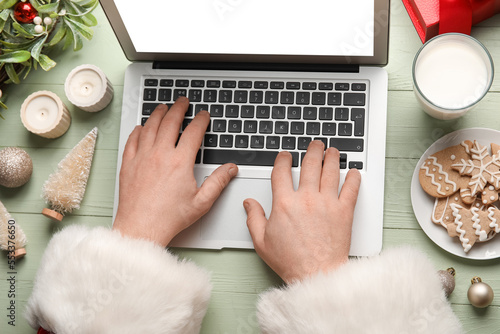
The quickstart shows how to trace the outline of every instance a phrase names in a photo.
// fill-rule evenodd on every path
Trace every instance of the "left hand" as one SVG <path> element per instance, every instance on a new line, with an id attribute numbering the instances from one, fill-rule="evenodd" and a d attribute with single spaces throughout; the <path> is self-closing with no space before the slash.
<path id="1" fill-rule="evenodd" d="M 239 168 L 234 164 L 226 164 L 221 166 L 198 187 L 193 172 L 196 157 L 211 117 L 206 110 L 198 113 L 184 131 L 176 146 L 180 128 L 189 105 L 188 98 L 181 97 L 169 110 L 166 105 L 160 104 L 143 127 L 137 126 L 131 134 L 125 147 L 120 175 L 119 204 L 113 228 L 130 237 L 151 240 L 165 247 L 180 232 L 188 227 L 208 212 L 222 191 L 237 173 Z"/>

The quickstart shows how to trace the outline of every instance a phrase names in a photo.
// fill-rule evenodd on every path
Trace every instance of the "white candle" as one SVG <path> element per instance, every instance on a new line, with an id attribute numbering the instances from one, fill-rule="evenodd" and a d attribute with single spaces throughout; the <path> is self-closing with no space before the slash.
<path id="1" fill-rule="evenodd" d="M 437 36 L 424 44 L 417 54 L 413 64 L 413 75 L 414 91 L 418 100 L 426 112 L 433 117 L 444 120 L 457 118 L 463 115 L 477 104 L 484 96 L 491 86 L 493 78 L 493 64 L 490 54 L 484 46 L 472 37 L 461 34 L 451 33 Z"/>
<path id="2" fill-rule="evenodd" d="M 113 87 L 108 79 L 101 69 L 96 66 L 86 64 L 74 68 L 69 74 L 65 82 L 65 92 L 68 99 L 72 104 L 85 111 L 90 112 L 96 112 L 102 110 L 109 104 L 113 97 Z"/>
<path id="3" fill-rule="evenodd" d="M 23 103 L 21 107 L 21 120 L 26 129 L 33 133 L 46 138 L 57 138 L 64 134 L 69 128 L 71 121 L 71 117 L 69 111 L 58 96 L 52 92 L 48 91 L 38 91 L 28 96 Z"/>

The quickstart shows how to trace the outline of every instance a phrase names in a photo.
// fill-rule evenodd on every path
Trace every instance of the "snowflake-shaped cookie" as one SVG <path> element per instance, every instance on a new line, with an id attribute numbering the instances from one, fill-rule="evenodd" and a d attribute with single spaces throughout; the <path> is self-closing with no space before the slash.
<path id="1" fill-rule="evenodd" d="M 470 149 L 471 159 L 466 160 L 462 158 L 459 163 L 452 164 L 452 168 L 458 171 L 462 175 L 466 175 L 471 176 L 469 187 L 472 196 L 482 192 L 488 183 L 492 185 L 496 190 L 500 189 L 500 155 L 490 155 L 487 146 L 482 146 L 476 141 L 474 141 L 474 145 Z"/>

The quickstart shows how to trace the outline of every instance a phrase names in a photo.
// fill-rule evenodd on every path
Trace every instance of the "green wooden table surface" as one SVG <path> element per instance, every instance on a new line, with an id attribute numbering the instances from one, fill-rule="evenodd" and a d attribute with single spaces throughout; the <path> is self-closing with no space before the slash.
<path id="1" fill-rule="evenodd" d="M 27 256 L 16 263 L 15 299 L 9 297 L 8 271 L 6 253 L 1 253 L 4 260 L 0 261 L 0 333 L 35 333 L 23 319 L 23 309 L 32 289 L 34 277 L 44 250 L 54 232 L 69 224 L 84 224 L 90 226 L 111 226 L 124 73 L 128 63 L 101 8 L 96 9 L 99 24 L 95 29 L 95 37 L 78 52 L 59 52 L 52 55 L 59 64 L 49 72 L 37 71 L 21 84 L 7 88 L 9 110 L 2 112 L 6 120 L 0 120 L 0 147 L 16 146 L 25 149 L 33 158 L 34 170 L 31 180 L 22 187 L 14 189 L 0 188 L 0 199 L 28 235 Z M 457 129 L 473 127 L 487 127 L 500 130 L 500 14 L 473 28 L 472 35 L 487 47 L 498 65 L 491 90 L 475 109 L 462 118 L 454 121 L 439 121 L 427 116 L 419 107 L 412 91 L 411 68 L 413 58 L 421 43 L 401 2 L 396 0 L 392 4 L 390 42 L 390 60 L 386 68 L 389 74 L 388 117 L 383 248 L 409 243 L 427 254 L 438 269 L 453 266 L 457 270 L 456 288 L 450 300 L 467 333 L 500 333 L 500 260 L 476 261 L 463 259 L 447 253 L 433 243 L 421 229 L 413 214 L 410 198 L 410 180 L 417 161 L 425 150 L 438 138 Z M 212 272 L 213 291 L 208 311 L 203 323 L 202 333 L 258 333 L 254 306 L 259 293 L 282 282 L 261 260 L 254 251 L 242 250 L 205 251 L 201 250 L 174 250 L 182 257 L 189 258 Z M 54 224 L 40 214 L 45 205 L 41 197 L 42 184 L 69 150 L 95 126 L 100 129 L 90 178 L 81 209 L 66 217 L 63 223 Z M 39 90 L 50 90 L 59 95 L 68 106 L 72 115 L 72 125 L 65 135 L 55 140 L 41 138 L 26 131 L 21 122 L 19 112 L 22 102 L 29 94 Z M 115 98 L 106 109 L 98 113 L 87 113 L 77 109 L 68 102 L 64 94 L 64 80 L 72 68 L 85 63 L 95 64 L 107 74 L 115 89 Z M 486 309 L 475 309 L 469 303 L 466 296 L 471 278 L 477 274 L 491 285 L 497 296 L 492 305 Z M 15 327 L 9 325 L 7 315 L 11 299 L 16 301 Z"/>

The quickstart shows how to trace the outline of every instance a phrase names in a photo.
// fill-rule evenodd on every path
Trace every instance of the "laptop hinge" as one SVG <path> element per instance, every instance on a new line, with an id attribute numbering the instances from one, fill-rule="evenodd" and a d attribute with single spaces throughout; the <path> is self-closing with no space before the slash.
<path id="1" fill-rule="evenodd" d="M 307 64 L 285 63 L 256 63 L 214 62 L 188 62 L 166 61 L 155 61 L 153 64 L 153 69 L 178 69 L 201 70 L 222 70 L 245 71 L 276 71 L 299 72 L 330 72 L 359 73 L 359 65 L 346 65 L 324 64 Z"/>

